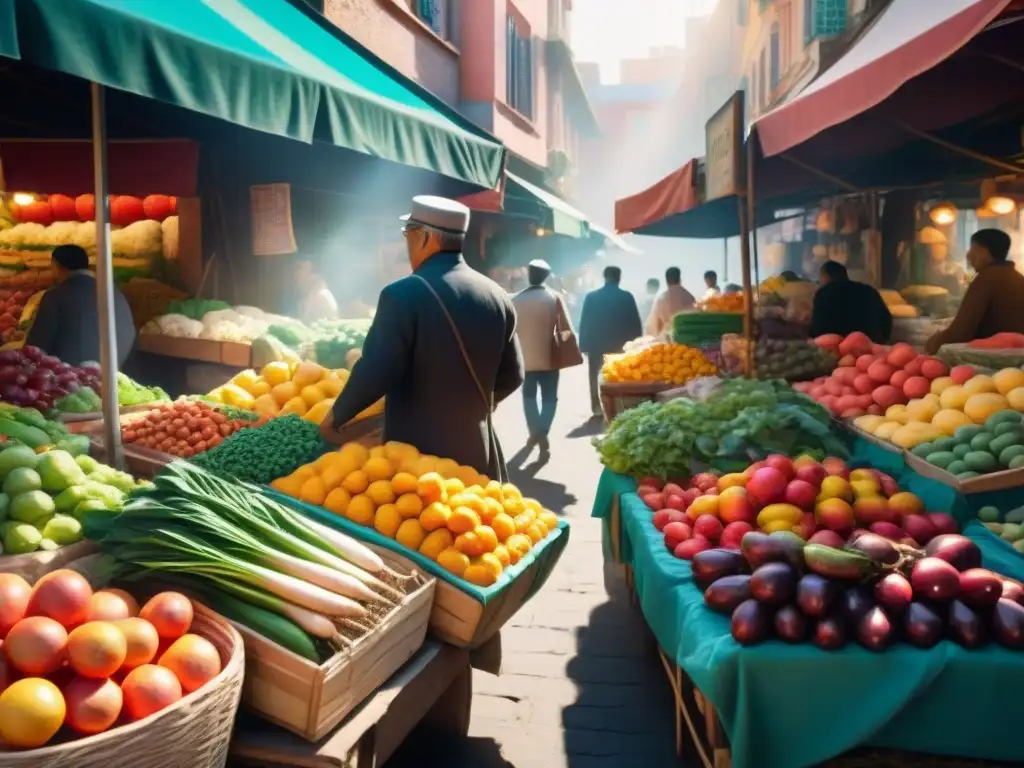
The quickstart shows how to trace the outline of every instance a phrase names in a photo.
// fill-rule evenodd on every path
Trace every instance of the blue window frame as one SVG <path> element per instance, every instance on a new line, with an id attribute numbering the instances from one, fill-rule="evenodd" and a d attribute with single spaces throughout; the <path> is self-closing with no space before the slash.
<path id="1" fill-rule="evenodd" d="M 847 23 L 848 0 L 805 0 L 804 11 L 804 26 L 805 42 L 809 43 L 813 38 L 838 35 L 845 31 Z"/>
<path id="2" fill-rule="evenodd" d="M 770 79 L 771 89 L 774 90 L 778 85 L 781 78 L 780 43 L 780 31 L 778 22 L 774 22 L 771 28 L 769 46 L 769 59 Z"/>
<path id="3" fill-rule="evenodd" d="M 533 42 L 529 33 L 521 31 L 513 16 L 508 14 L 506 28 L 506 103 L 521 114 L 532 119 L 534 111 L 534 77 Z"/>

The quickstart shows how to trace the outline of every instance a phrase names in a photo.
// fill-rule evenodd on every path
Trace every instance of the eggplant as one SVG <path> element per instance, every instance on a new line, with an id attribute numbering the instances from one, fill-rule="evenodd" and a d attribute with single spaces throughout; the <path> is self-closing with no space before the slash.
<path id="1" fill-rule="evenodd" d="M 703 589 L 722 577 L 740 574 L 746 570 L 746 562 L 742 554 L 738 551 L 720 548 L 715 548 L 702 551 L 694 555 L 691 561 L 692 570 L 695 582 Z"/>
<path id="2" fill-rule="evenodd" d="M 792 600 L 796 593 L 797 574 L 794 568 L 786 562 L 769 562 L 757 568 L 751 576 L 750 585 L 751 596 L 760 602 L 775 606 L 786 604 Z"/>
<path id="3" fill-rule="evenodd" d="M 829 616 L 818 620 L 815 626 L 812 639 L 815 645 L 824 650 L 838 650 L 847 644 L 847 630 L 843 617 L 837 614 L 833 614 Z"/>
<path id="4" fill-rule="evenodd" d="M 874 533 L 865 532 L 849 543 L 848 548 L 859 552 L 880 564 L 891 565 L 897 563 L 901 557 L 900 552 L 892 541 Z"/>
<path id="5" fill-rule="evenodd" d="M 1018 603 L 1024 605 L 1024 587 L 1020 583 L 1010 579 L 1002 578 L 1002 592 L 1001 597 Z"/>
<path id="6" fill-rule="evenodd" d="M 777 637 L 785 642 L 792 643 L 799 643 L 805 640 L 808 628 L 808 619 L 795 605 L 785 605 L 777 611 L 774 618 L 774 626 Z"/>
<path id="7" fill-rule="evenodd" d="M 752 645 L 767 639 L 771 623 L 772 611 L 770 607 L 755 600 L 751 599 L 743 602 L 733 611 L 731 623 L 731 633 L 734 639 L 742 645 Z"/>
<path id="8" fill-rule="evenodd" d="M 914 597 L 914 591 L 910 583 L 903 575 L 896 573 L 890 573 L 877 582 L 874 589 L 875 600 L 888 611 L 895 615 L 901 615 L 910 605 Z"/>
<path id="9" fill-rule="evenodd" d="M 888 647 L 894 640 L 896 636 L 896 627 L 892 620 L 883 607 L 876 605 L 867 612 L 861 619 L 857 628 L 857 638 L 860 644 L 869 650 L 879 652 Z"/>
<path id="10" fill-rule="evenodd" d="M 796 602 L 802 612 L 806 615 L 813 618 L 819 618 L 827 614 L 835 603 L 840 591 L 834 582 L 820 575 L 812 573 L 803 576 L 798 582 L 796 590 Z"/>
<path id="11" fill-rule="evenodd" d="M 903 631 L 904 637 L 908 643 L 920 648 L 932 648 L 938 643 L 942 636 L 943 624 L 942 618 L 929 606 L 919 602 L 912 602 L 903 617 Z"/>
<path id="12" fill-rule="evenodd" d="M 950 605 L 948 617 L 948 633 L 953 640 L 964 647 L 969 649 L 981 647 L 989 641 L 989 635 L 988 628 L 977 613 L 964 603 L 955 599 Z"/>
<path id="13" fill-rule="evenodd" d="M 704 593 L 705 603 L 710 609 L 720 613 L 730 614 L 743 602 L 752 598 L 750 586 L 751 575 L 730 575 L 718 579 L 707 588 Z"/>
<path id="14" fill-rule="evenodd" d="M 779 532 L 770 535 L 755 531 L 745 533 L 741 541 L 741 550 L 747 562 L 752 569 L 756 569 L 767 563 L 774 562 L 788 563 L 798 568 L 803 563 L 803 556 L 802 552 L 805 542 L 798 536 L 789 532 Z M 777 533 L 784 533 L 789 534 L 781 536 Z"/>
<path id="15" fill-rule="evenodd" d="M 957 598 L 960 588 L 960 575 L 957 568 L 943 559 L 929 556 L 917 561 L 911 570 L 910 581 L 914 591 L 915 597 L 932 601 L 947 601 Z"/>
<path id="16" fill-rule="evenodd" d="M 839 602 L 839 606 L 848 627 L 855 630 L 863 616 L 867 614 L 875 604 L 870 589 L 864 585 L 848 588 L 841 596 Z"/>
<path id="17" fill-rule="evenodd" d="M 997 643 L 1007 648 L 1018 649 L 1024 648 L 1024 607 L 1014 601 L 1006 599 L 998 599 L 992 617 L 992 627 L 994 636 Z"/>
<path id="18" fill-rule="evenodd" d="M 1002 596 L 1003 590 L 1003 582 L 996 574 L 989 570 L 981 568 L 973 568 L 959 573 L 959 599 L 969 606 L 976 609 L 987 609 L 995 605 Z"/>
<path id="19" fill-rule="evenodd" d="M 946 561 L 955 567 L 957 571 L 964 571 L 974 568 L 982 568 L 982 556 L 980 548 L 970 539 L 959 534 L 940 534 L 929 541 L 925 546 L 925 553 L 927 557 L 933 557 Z"/>

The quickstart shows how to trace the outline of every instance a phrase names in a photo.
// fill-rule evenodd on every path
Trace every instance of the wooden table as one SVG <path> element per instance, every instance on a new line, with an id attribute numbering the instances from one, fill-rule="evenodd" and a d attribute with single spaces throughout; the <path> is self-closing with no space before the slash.
<path id="1" fill-rule="evenodd" d="M 229 757 L 230 765 L 261 766 L 301 766 L 305 768 L 376 768 L 385 762 L 419 723 L 429 724 L 432 729 L 462 737 L 468 733 L 472 691 L 472 679 L 469 652 L 452 646 L 428 640 L 416 655 L 331 733 L 319 742 L 310 742 L 244 712 L 240 715 Z"/>

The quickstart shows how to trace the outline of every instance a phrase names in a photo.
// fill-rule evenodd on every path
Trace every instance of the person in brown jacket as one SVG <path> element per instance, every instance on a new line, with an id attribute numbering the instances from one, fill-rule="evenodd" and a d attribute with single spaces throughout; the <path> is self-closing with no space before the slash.
<path id="1" fill-rule="evenodd" d="M 967 259 L 977 273 L 967 290 L 955 318 L 948 328 L 933 335 L 925 345 L 926 352 L 933 355 L 943 344 L 962 343 L 991 336 L 1002 331 L 1024 333 L 1024 277 L 1008 259 L 1011 242 L 1009 235 L 997 229 L 981 229 L 972 236 Z"/>

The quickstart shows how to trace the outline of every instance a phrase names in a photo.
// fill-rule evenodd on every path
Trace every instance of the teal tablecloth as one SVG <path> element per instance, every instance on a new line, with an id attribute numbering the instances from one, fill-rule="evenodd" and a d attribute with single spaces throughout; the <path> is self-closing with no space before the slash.
<path id="1" fill-rule="evenodd" d="M 1024 655 L 994 647 L 968 652 L 948 641 L 927 652 L 899 644 L 878 655 L 854 645 L 830 654 L 809 645 L 790 646 L 774 641 L 750 648 L 741 648 L 729 635 L 729 619 L 706 610 L 701 592 L 692 581 L 689 564 L 673 557 L 650 522 L 650 512 L 634 492 L 620 495 L 624 547 L 623 559 L 632 565 L 642 610 L 661 647 L 681 666 L 718 710 L 732 747 L 733 765 L 737 768 L 795 768 L 814 765 L 861 745 L 1010 761 L 1024 761 L 1024 742 L 1017 736 L 1019 691 L 1024 689 Z M 1024 559 L 975 522 L 966 531 L 982 547 L 986 564 L 1006 574 L 1024 579 Z M 610 492 L 623 484 L 604 479 L 601 486 Z M 595 506 L 594 516 L 605 517 L 611 505 Z"/>

